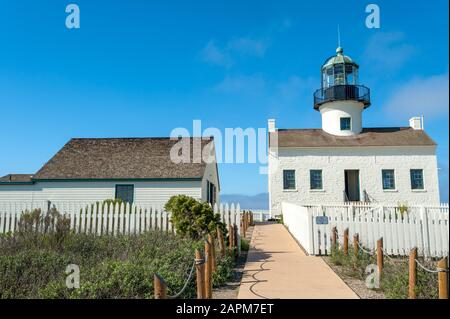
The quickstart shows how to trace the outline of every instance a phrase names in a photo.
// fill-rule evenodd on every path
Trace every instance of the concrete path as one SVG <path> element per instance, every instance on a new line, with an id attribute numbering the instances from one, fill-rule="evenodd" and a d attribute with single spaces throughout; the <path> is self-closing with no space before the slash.
<path id="1" fill-rule="evenodd" d="M 331 269 L 320 257 L 307 256 L 283 225 L 274 223 L 261 223 L 256 225 L 254 229 L 247 261 L 244 268 L 244 273 L 239 290 L 238 299 L 253 299 L 268 298 L 273 299 L 280 298 L 284 299 L 295 298 L 314 298 L 327 299 L 359 298 Z"/>

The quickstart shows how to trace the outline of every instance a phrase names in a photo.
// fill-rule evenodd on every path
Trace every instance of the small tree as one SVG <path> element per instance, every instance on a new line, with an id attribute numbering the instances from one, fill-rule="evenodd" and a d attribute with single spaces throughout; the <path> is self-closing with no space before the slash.
<path id="1" fill-rule="evenodd" d="M 218 226 L 221 228 L 224 235 L 226 234 L 226 225 L 220 221 L 220 214 L 215 214 L 209 203 L 202 202 L 186 195 L 177 195 L 171 197 L 165 205 L 165 210 L 172 213 L 171 221 L 178 234 L 184 236 L 188 236 L 194 239 L 199 239 L 209 233 L 214 234 Z"/>

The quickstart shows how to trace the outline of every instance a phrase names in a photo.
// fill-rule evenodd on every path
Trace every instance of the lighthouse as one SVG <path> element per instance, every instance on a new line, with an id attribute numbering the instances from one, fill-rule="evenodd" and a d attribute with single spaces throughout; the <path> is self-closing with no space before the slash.
<path id="1" fill-rule="evenodd" d="M 321 113 L 323 131 L 336 136 L 353 136 L 362 133 L 362 114 L 363 110 L 370 106 L 370 92 L 369 88 L 359 84 L 358 78 L 359 68 L 358 64 L 348 56 L 344 55 L 344 51 L 342 47 L 338 47 L 335 55 L 327 59 L 321 68 L 321 88 L 314 93 L 314 109 Z"/>
<path id="2" fill-rule="evenodd" d="M 344 50 L 339 46 L 334 55 L 324 61 L 321 67 L 321 86 L 314 93 L 314 110 L 319 111 L 323 122 L 320 128 L 277 128 L 275 119 L 268 119 L 269 140 L 268 161 L 268 182 L 270 214 L 284 214 L 292 204 L 299 205 L 294 209 L 296 217 L 302 207 L 327 205 L 331 207 L 351 202 L 363 202 L 396 207 L 400 203 L 427 203 L 434 205 L 440 202 L 436 149 L 437 145 L 423 129 L 423 120 L 419 117 L 412 117 L 407 126 L 388 126 L 363 127 L 362 119 L 363 111 L 371 105 L 370 89 L 359 83 L 359 65 L 351 58 L 344 54 Z"/>

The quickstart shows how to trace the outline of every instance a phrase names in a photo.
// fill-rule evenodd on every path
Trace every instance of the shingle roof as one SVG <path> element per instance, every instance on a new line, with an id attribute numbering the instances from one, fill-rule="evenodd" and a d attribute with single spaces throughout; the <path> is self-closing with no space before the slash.
<path id="1" fill-rule="evenodd" d="M 280 129 L 277 131 L 278 135 L 278 147 L 341 147 L 374 146 L 433 146 L 437 144 L 422 130 L 415 130 L 409 127 L 387 127 L 385 128 L 366 128 L 359 134 L 355 136 L 349 136 L 345 137 L 332 135 L 320 129 Z M 275 135 L 271 132 L 270 137 L 270 145 L 274 146 L 274 139 Z"/>
<path id="2" fill-rule="evenodd" d="M 9 174 L 2 177 L 0 177 L 0 183 L 24 183 L 31 182 L 31 180 L 33 176 L 32 174 Z"/>
<path id="3" fill-rule="evenodd" d="M 206 165 L 204 161 L 194 164 L 192 160 L 188 163 L 174 163 L 170 157 L 170 151 L 177 141 L 169 138 L 73 138 L 51 159 L 34 175 L 33 180 L 76 179 L 198 179 L 203 177 Z M 193 151 L 192 145 L 194 140 L 201 141 L 202 149 L 211 142 L 213 138 L 190 138 L 191 151 L 191 159 Z"/>

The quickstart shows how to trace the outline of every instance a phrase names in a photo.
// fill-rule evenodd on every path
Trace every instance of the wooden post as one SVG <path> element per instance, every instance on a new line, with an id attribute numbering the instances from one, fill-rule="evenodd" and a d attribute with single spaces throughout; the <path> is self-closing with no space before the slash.
<path id="1" fill-rule="evenodd" d="M 241 237 L 245 237 L 245 210 L 241 216 Z"/>
<path id="2" fill-rule="evenodd" d="M 358 257 L 359 253 L 359 235 L 357 234 L 355 234 L 353 238 L 353 245 L 354 253 L 355 257 Z"/>
<path id="3" fill-rule="evenodd" d="M 410 252 L 409 259 L 409 283 L 408 298 L 411 299 L 416 299 L 416 294 L 415 290 L 416 282 L 417 270 L 416 266 L 417 252 L 417 248 L 413 248 Z"/>
<path id="4" fill-rule="evenodd" d="M 211 255 L 212 273 L 214 273 L 215 272 L 217 264 L 216 263 L 216 257 L 215 246 L 215 242 L 214 238 L 210 233 L 208 236 L 208 240 L 211 246 Z"/>
<path id="5" fill-rule="evenodd" d="M 237 248 L 235 250 L 235 257 L 238 253 L 238 247 L 237 247 L 239 243 L 238 237 L 239 233 L 238 235 L 238 229 L 236 224 L 233 224 L 234 233 L 233 238 L 233 247 Z"/>
<path id="6" fill-rule="evenodd" d="M 207 240 L 205 240 L 205 257 L 206 261 L 205 270 L 205 299 L 211 299 L 212 295 L 212 254 L 211 243 Z"/>
<path id="7" fill-rule="evenodd" d="M 248 212 L 244 211 L 243 218 L 244 229 L 243 234 L 243 238 L 247 237 L 246 236 L 247 228 L 248 225 L 247 220 L 247 213 Z"/>
<path id="8" fill-rule="evenodd" d="M 448 299 L 448 273 L 445 271 L 441 271 L 438 273 L 439 289 L 439 299 Z M 447 257 L 445 257 L 438 262 L 438 268 L 443 270 L 447 270 Z"/>
<path id="9" fill-rule="evenodd" d="M 377 260 L 378 272 L 380 280 L 381 280 L 381 276 L 383 267 L 384 260 L 383 255 L 383 238 L 380 238 L 377 242 Z"/>
<path id="10" fill-rule="evenodd" d="M 154 298 L 157 299 L 167 299 L 167 286 L 163 278 L 156 274 L 154 274 Z"/>
<path id="11" fill-rule="evenodd" d="M 230 225 L 228 226 L 229 244 L 229 249 L 230 255 L 233 255 L 234 243 L 234 229 L 232 225 Z"/>
<path id="12" fill-rule="evenodd" d="M 339 248 L 337 246 L 337 230 L 336 226 L 332 228 L 332 247 L 335 249 Z"/>
<path id="13" fill-rule="evenodd" d="M 197 248 L 195 252 L 196 266 L 196 275 L 197 295 L 197 299 L 205 299 L 205 261 L 201 253 Z"/>
<path id="14" fill-rule="evenodd" d="M 247 212 L 244 212 L 244 233 L 243 237 L 245 238 L 246 236 L 248 225 L 248 216 Z"/>
<path id="15" fill-rule="evenodd" d="M 349 234 L 349 230 L 347 227 L 344 231 L 344 254 L 347 255 L 348 255 L 348 248 Z"/>
<path id="16" fill-rule="evenodd" d="M 248 211 L 247 210 L 245 217 L 246 215 L 246 233 L 250 225 L 250 215 Z"/>
<path id="17" fill-rule="evenodd" d="M 217 230 L 217 236 L 219 247 L 220 253 L 223 258 L 225 255 L 225 245 L 224 240 L 223 233 L 220 227 L 218 225 Z"/>

